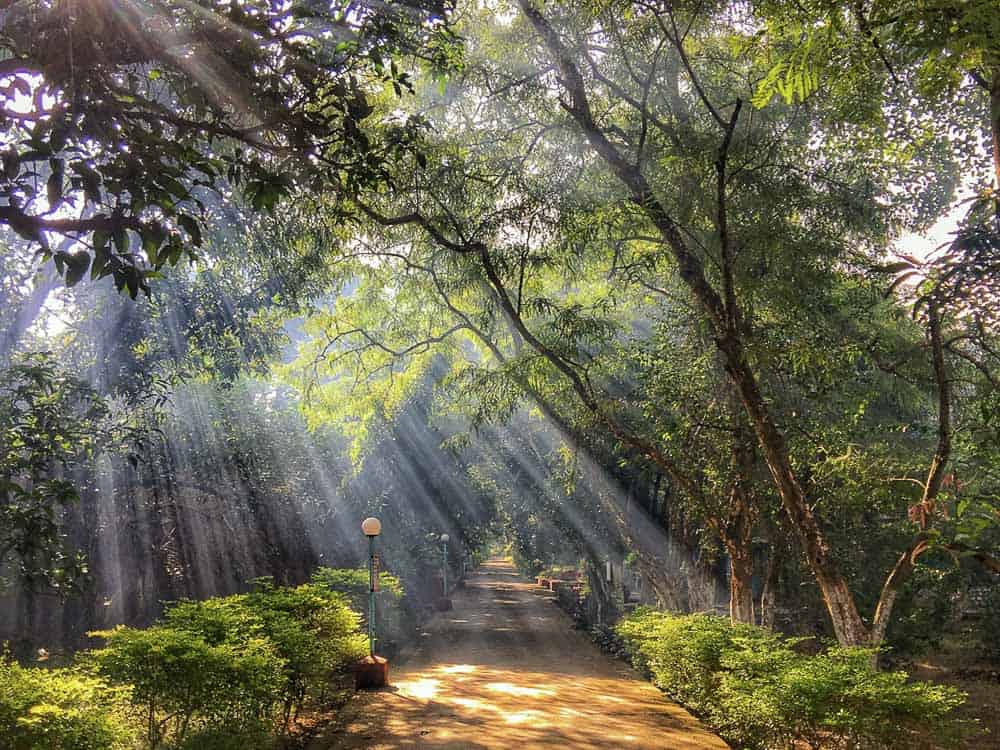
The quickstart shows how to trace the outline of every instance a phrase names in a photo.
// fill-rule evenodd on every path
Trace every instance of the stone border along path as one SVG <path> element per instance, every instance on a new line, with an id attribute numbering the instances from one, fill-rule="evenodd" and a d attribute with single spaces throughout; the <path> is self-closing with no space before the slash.
<path id="1" fill-rule="evenodd" d="M 311 742 L 308 750 L 395 750 L 414 747 L 438 750 L 495 750 L 549 748 L 588 750 L 620 748 L 687 750 L 725 750 L 729 747 L 684 709 L 674 704 L 622 662 L 602 653 L 552 600 L 552 595 L 520 577 L 507 560 L 490 560 L 466 580 L 466 585 L 453 593 L 454 610 L 437 615 L 427 623 L 414 650 L 390 666 L 391 689 L 359 694 L 344 710 L 341 721 Z"/>

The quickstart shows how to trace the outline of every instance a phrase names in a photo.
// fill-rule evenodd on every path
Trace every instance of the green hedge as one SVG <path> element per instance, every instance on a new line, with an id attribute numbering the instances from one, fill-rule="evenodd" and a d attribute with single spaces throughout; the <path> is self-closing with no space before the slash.
<path id="1" fill-rule="evenodd" d="M 333 686 L 368 649 L 349 595 L 315 583 L 292 588 L 277 587 L 268 579 L 260 579 L 250 593 L 197 601 L 182 601 L 169 605 L 160 621 L 147 629 L 123 627 L 91 634 L 105 639 L 104 648 L 80 653 L 74 669 L 26 668 L 0 655 L 0 750 L 123 750 L 145 746 L 153 750 L 244 750 L 270 747 L 304 705 L 323 702 Z M 389 596 L 402 597 L 397 580 L 384 581 Z"/>
<path id="2" fill-rule="evenodd" d="M 616 627 L 634 663 L 649 674 L 660 688 L 701 716 L 735 747 L 744 750 L 786 750 L 794 747 L 871 749 L 937 747 L 952 745 L 968 728 L 952 715 L 966 697 L 954 688 L 909 681 L 905 672 L 877 672 L 872 666 L 872 650 L 833 647 L 817 655 L 802 654 L 796 647 L 803 639 L 787 638 L 758 627 L 730 624 L 729 619 L 707 615 L 675 615 L 646 609 L 631 614 Z"/>
<path id="3" fill-rule="evenodd" d="M 122 628 L 95 634 L 106 638 L 106 646 L 85 657 L 104 679 L 131 688 L 131 701 L 139 712 L 150 749 L 168 743 L 189 747 L 198 735 L 203 745 L 224 746 L 218 736 L 239 737 L 265 734 L 286 726 L 308 700 L 322 698 L 330 682 L 365 654 L 365 640 L 359 631 L 359 619 L 344 596 L 312 584 L 281 589 L 265 579 L 257 582 L 257 590 L 250 593 L 200 601 L 184 601 L 169 606 L 159 624 L 146 629 Z"/>
<path id="4" fill-rule="evenodd" d="M 116 750 L 132 747 L 137 737 L 124 716 L 124 695 L 79 669 L 24 668 L 4 655 L 0 659 L 0 747 L 6 750 Z"/>
<path id="5" fill-rule="evenodd" d="M 359 630 L 359 616 L 351 609 L 347 596 L 313 584 L 283 589 L 261 579 L 251 593 L 199 601 L 183 601 L 168 606 L 161 621 L 145 629 L 123 627 L 93 634 L 105 638 L 104 648 L 81 653 L 73 669 L 26 668 L 0 654 L 0 749 L 5 750 L 123 750 L 140 747 L 213 750 L 267 748 L 303 706 L 324 700 L 332 684 L 366 653 L 366 640 Z"/>

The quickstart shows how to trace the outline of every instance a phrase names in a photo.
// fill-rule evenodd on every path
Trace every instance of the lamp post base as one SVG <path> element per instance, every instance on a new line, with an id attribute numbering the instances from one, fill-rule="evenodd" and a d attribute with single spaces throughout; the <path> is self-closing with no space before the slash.
<path id="1" fill-rule="evenodd" d="M 451 599 L 447 597 L 442 596 L 435 601 L 435 609 L 442 612 L 451 610 L 453 605 Z"/>
<path id="2" fill-rule="evenodd" d="M 355 686 L 356 690 L 367 689 L 373 689 L 385 687 L 389 684 L 389 664 L 386 658 L 377 655 L 365 657 L 358 662 L 354 666 L 355 678 Z"/>

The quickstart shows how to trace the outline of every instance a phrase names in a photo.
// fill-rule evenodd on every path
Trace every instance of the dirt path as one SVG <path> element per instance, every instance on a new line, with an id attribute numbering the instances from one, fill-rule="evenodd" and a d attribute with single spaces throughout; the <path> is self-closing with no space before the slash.
<path id="1" fill-rule="evenodd" d="M 490 561 L 453 596 L 454 610 L 435 617 L 422 632 L 422 643 L 391 674 L 392 689 L 359 695 L 349 706 L 341 725 L 314 741 L 309 750 L 395 750 L 405 748 L 444 750 L 532 750 L 536 748 L 578 750 L 622 748 L 688 750 L 724 750 L 728 747 L 683 709 L 667 701 L 661 694 L 622 663 L 603 654 L 583 633 L 573 630 L 571 620 L 538 588 L 521 578 L 507 561 Z"/>

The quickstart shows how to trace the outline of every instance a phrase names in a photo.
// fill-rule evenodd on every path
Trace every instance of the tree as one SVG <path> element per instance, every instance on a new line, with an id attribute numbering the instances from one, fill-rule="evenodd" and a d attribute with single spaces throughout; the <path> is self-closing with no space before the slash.
<path id="1" fill-rule="evenodd" d="M 17 579 L 31 585 L 42 583 L 64 592 L 79 584 L 87 569 L 82 556 L 64 547 L 60 514 L 80 498 L 71 474 L 73 467 L 94 458 L 98 450 L 115 436 L 121 425 L 115 425 L 106 402 L 83 382 L 59 370 L 51 359 L 43 355 L 35 355 L 0 371 L 0 492 L 0 565 L 15 567 Z"/>
<path id="2" fill-rule="evenodd" d="M 485 289 L 489 318 L 532 363 L 561 378 L 596 425 L 660 468 L 693 497 L 703 492 L 700 482 L 622 409 L 617 390 L 595 364 L 614 336 L 604 307 L 585 294 L 587 263 L 597 262 L 664 301 L 678 293 L 668 280 L 675 273 L 741 403 L 793 529 L 824 598 L 838 638 L 845 643 L 867 643 L 875 636 L 860 614 L 849 583 L 798 476 L 798 460 L 777 415 L 794 418 L 768 368 L 782 360 L 786 342 L 765 336 L 768 315 L 790 319 L 813 304 L 800 291 L 836 290 L 843 262 L 857 273 L 869 268 L 901 221 L 917 225 L 948 200 L 949 190 L 932 190 L 913 212 L 902 211 L 891 194 L 897 181 L 923 196 L 912 175 L 929 169 L 952 173 L 960 158 L 947 148 L 947 127 L 935 128 L 928 137 L 938 146 L 917 166 L 885 155 L 884 117 L 899 118 L 902 110 L 870 108 L 852 117 L 863 137 L 841 136 L 846 103 L 836 97 L 754 112 L 744 106 L 768 68 L 766 59 L 745 54 L 756 42 L 733 31 L 725 11 L 700 13 L 629 4 L 585 10 L 553 5 L 543 13 L 527 2 L 518 4 L 521 18 L 538 35 L 541 50 L 517 48 L 519 70 L 509 74 L 485 38 L 473 51 L 486 57 L 469 89 L 478 91 L 468 122 L 482 122 L 482 97 L 500 101 L 508 140 L 483 138 L 436 154 L 443 168 L 397 179 L 392 196 L 358 206 L 397 248 L 398 274 L 423 264 L 435 269 L 459 267 L 467 289 Z M 433 246 L 452 255 L 435 263 L 413 257 L 412 236 L 399 228 L 416 227 Z M 617 177 L 625 196 L 613 188 L 580 190 L 584 180 L 600 180 L 603 169 Z M 434 319 L 420 350 L 467 327 L 442 332 Z M 600 220 L 572 203 L 583 196 L 605 207 Z M 443 104 L 453 121 L 467 125 L 458 97 Z M 575 135 L 598 155 L 598 165 L 577 157 Z M 545 294 L 563 277 L 576 287 L 557 295 Z M 407 341 L 398 341 L 376 357 L 406 352 Z M 525 29 L 514 24 L 516 31 L 494 30 L 507 43 Z M 337 329 L 335 338 L 365 333 L 348 325 Z M 706 64 L 729 54 L 740 58 L 726 66 Z M 379 349 L 378 340 L 361 341 L 360 351 Z M 651 48 L 657 50 L 649 65 L 636 65 Z M 607 38 L 609 44 L 592 43 L 588 33 Z M 549 115 L 555 102 L 566 116 Z M 848 250 L 846 239 L 863 249 Z M 817 128 L 825 140 L 816 147 Z"/>
<path id="3" fill-rule="evenodd" d="M 847 5 L 826 0 L 812 0 L 802 3 L 761 3 L 760 9 L 774 43 L 775 63 L 757 91 L 757 103 L 762 103 L 778 92 L 787 100 L 806 97 L 821 87 L 832 86 L 839 91 L 858 86 L 871 73 L 888 79 L 885 87 L 864 93 L 875 104 L 916 93 L 946 102 L 953 111 L 949 119 L 961 123 L 954 136 L 979 162 L 972 176 L 979 179 L 991 171 L 996 187 L 1000 189 L 1000 25 L 995 4 L 987 0 L 930 2 L 860 2 Z M 992 154 L 992 169 L 984 170 L 977 141 L 979 132 L 984 134 Z"/>
<path id="4" fill-rule="evenodd" d="M 152 8 L 126 3 L 115 9 L 76 0 L 22 0 L 9 4 L 0 38 L 6 57 L 0 62 L 3 138 L 0 222 L 39 247 L 71 285 L 90 272 L 95 279 L 109 275 L 134 298 L 153 272 L 196 253 L 201 241 L 206 197 L 210 191 L 243 190 L 257 210 L 271 210 L 283 196 L 301 185 L 346 194 L 380 182 L 387 161 L 411 154 L 418 121 L 394 121 L 378 103 L 409 86 L 408 73 L 399 64 L 403 56 L 416 55 L 442 65 L 451 48 L 444 7 L 437 3 L 338 3 L 322 8 L 302 2 L 278 6 L 266 2 L 168 3 Z M 61 237 L 74 241 L 69 249 L 58 246 Z"/>

